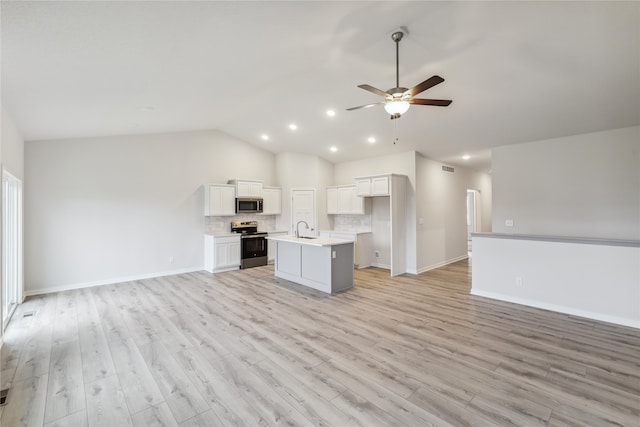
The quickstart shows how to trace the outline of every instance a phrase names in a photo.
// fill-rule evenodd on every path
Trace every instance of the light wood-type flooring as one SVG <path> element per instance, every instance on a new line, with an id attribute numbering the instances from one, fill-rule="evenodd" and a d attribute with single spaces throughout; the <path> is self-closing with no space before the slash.
<path id="1" fill-rule="evenodd" d="M 29 298 L 17 311 L 6 332 L 0 363 L 2 387 L 11 386 L 8 404 L 0 409 L 1 427 L 30 426 L 269 426 L 273 425 L 310 426 L 640 426 L 640 334 L 637 330 L 482 298 L 470 296 L 470 268 L 466 260 L 421 275 L 390 278 L 388 271 L 373 268 L 356 271 L 356 289 L 334 296 L 326 296 L 274 278 L 272 266 L 218 274 L 200 272 L 57 293 Z"/>

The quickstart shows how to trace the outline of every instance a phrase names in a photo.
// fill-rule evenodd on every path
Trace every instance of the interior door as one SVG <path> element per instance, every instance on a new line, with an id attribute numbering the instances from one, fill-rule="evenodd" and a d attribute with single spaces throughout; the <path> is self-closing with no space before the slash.
<path id="1" fill-rule="evenodd" d="M 291 192 L 292 197 L 291 220 L 290 234 L 295 234 L 299 221 L 305 221 L 308 225 L 308 230 L 302 222 L 299 226 L 300 235 L 305 236 L 311 236 L 316 235 L 315 191 L 315 189 L 292 189 Z"/>

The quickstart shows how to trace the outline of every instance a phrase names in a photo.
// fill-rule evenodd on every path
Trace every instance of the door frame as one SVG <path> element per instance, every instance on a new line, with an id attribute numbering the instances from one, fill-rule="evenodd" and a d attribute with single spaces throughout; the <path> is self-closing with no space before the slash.
<path id="1" fill-rule="evenodd" d="M 7 206 L 5 202 L 6 195 L 4 189 L 5 185 L 5 181 L 13 182 L 16 186 L 15 215 L 15 243 L 16 247 L 15 272 L 16 287 L 15 292 L 15 304 L 11 309 L 10 313 L 3 313 L 5 301 L 2 301 L 2 307 L 0 307 L 0 320 L 3 332 L 5 330 L 18 304 L 22 304 L 24 291 L 23 246 L 23 181 L 3 167 L 2 172 L 1 207 L 1 213 L 2 223 L 0 227 L 0 240 L 2 243 L 0 251 L 1 256 L 0 281 L 0 286 L 5 287 L 5 281 L 6 264 L 5 241 L 6 232 L 5 225 L 5 218 Z"/>

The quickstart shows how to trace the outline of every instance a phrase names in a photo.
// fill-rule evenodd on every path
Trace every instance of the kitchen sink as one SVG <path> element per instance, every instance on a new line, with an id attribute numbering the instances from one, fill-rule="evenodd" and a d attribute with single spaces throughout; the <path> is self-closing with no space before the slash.
<path id="1" fill-rule="evenodd" d="M 315 236 L 301 236 L 298 238 L 307 239 L 317 239 L 317 237 Z"/>

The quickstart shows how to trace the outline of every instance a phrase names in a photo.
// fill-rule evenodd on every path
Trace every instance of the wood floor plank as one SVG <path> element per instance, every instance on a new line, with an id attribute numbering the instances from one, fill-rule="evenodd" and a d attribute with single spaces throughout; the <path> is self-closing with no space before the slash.
<path id="1" fill-rule="evenodd" d="M 176 422 L 171 410 L 167 404 L 164 402 L 137 413 L 132 416 L 133 426 L 138 427 L 156 426 L 159 427 L 178 427 L 178 423 Z M 209 424 L 212 426 L 215 424 Z"/>
<path id="2" fill-rule="evenodd" d="M 45 422 L 51 422 L 79 411 L 86 408 L 80 346 L 77 337 L 77 326 L 73 335 L 76 339 L 71 341 L 67 336 L 60 336 L 61 330 L 58 330 L 55 340 L 56 344 L 52 345 L 46 405 Z M 68 319 L 65 319 L 64 324 L 68 326 Z"/>
<path id="3" fill-rule="evenodd" d="M 164 397 L 165 401 L 171 409 L 176 421 L 179 423 L 191 418 L 209 409 L 209 405 L 196 389 L 180 366 L 161 342 L 157 341 L 139 347 L 140 352 Z"/>
<path id="4" fill-rule="evenodd" d="M 116 373 L 106 337 L 103 330 L 101 320 L 95 305 L 92 292 L 88 290 L 80 290 L 78 300 L 78 316 L 79 320 L 78 333 L 80 342 L 82 363 L 83 377 L 85 383 L 90 383 L 94 381 L 108 377 Z"/>
<path id="5" fill-rule="evenodd" d="M 443 426 L 443 427 L 452 425 L 444 420 L 416 405 L 408 400 L 403 398 L 387 388 L 381 385 L 374 379 L 369 379 L 366 373 L 353 369 L 353 366 L 344 366 L 339 362 L 331 360 L 317 367 L 317 368 L 344 384 L 349 389 L 368 401 L 375 406 L 392 415 L 405 425 Z M 362 365 L 361 370 L 366 368 Z"/>
<path id="6" fill-rule="evenodd" d="M 44 425 L 44 427 L 88 427 L 87 411 L 83 409 L 83 410 L 74 413 L 67 416 L 51 422 Z"/>
<path id="7" fill-rule="evenodd" d="M 346 415 L 325 399 L 312 388 L 276 364 L 268 360 L 264 360 L 250 368 L 254 372 L 272 389 L 276 392 L 294 408 L 308 419 L 315 425 L 333 426 L 350 425 L 360 425 L 357 420 Z"/>
<path id="8" fill-rule="evenodd" d="M 390 277 L 387 270 L 372 268 L 355 271 L 355 288 L 332 297 L 274 277 L 272 265 L 211 275 L 204 271 L 115 284 L 28 298 L 18 309 L 6 331 L 0 357 L 0 384 L 11 386 L 9 405 L 0 409 L 0 425 L 134 425 L 231 426 L 310 425 L 502 426 L 519 425 L 640 427 L 640 330 L 470 295 L 471 266 L 466 260 L 421 274 Z"/>
<path id="9" fill-rule="evenodd" d="M 180 427 L 207 427 L 223 425 L 222 421 L 220 420 L 212 410 L 209 410 L 180 424 Z"/>
<path id="10" fill-rule="evenodd" d="M 225 382 L 235 384 L 244 396 L 246 400 L 252 403 L 256 409 L 270 425 L 283 425 L 312 426 L 311 421 L 303 416 L 276 393 L 271 392 L 270 387 L 255 374 L 251 370 L 247 369 L 248 365 L 239 359 L 233 356 L 226 356 L 222 358 L 211 362 L 215 369 L 225 378 Z"/>
<path id="11" fill-rule="evenodd" d="M 153 377 L 133 340 L 129 338 L 125 340 L 114 340 L 109 343 L 113 360 L 121 387 L 124 394 L 127 406 L 131 414 L 141 411 L 164 401 L 163 397 Z"/>
<path id="12" fill-rule="evenodd" d="M 98 426 L 130 426 L 132 425 L 128 408 L 125 401 L 125 397 L 117 376 L 113 375 L 108 377 L 99 379 L 86 385 L 86 392 L 88 423 L 89 427 Z"/>
<path id="13" fill-rule="evenodd" d="M 196 347 L 175 354 L 178 362 L 202 395 L 206 399 L 218 419 L 225 425 L 267 426 L 268 422 L 257 410 L 251 401 L 247 400 L 236 382 L 230 381 L 204 357 Z"/>
<path id="14" fill-rule="evenodd" d="M 45 409 L 47 391 L 48 375 L 36 376 L 13 384 L 8 397 L 8 404 L 4 409 L 0 421 L 1 425 L 14 427 L 29 426 L 39 426 L 44 425 Z"/>

